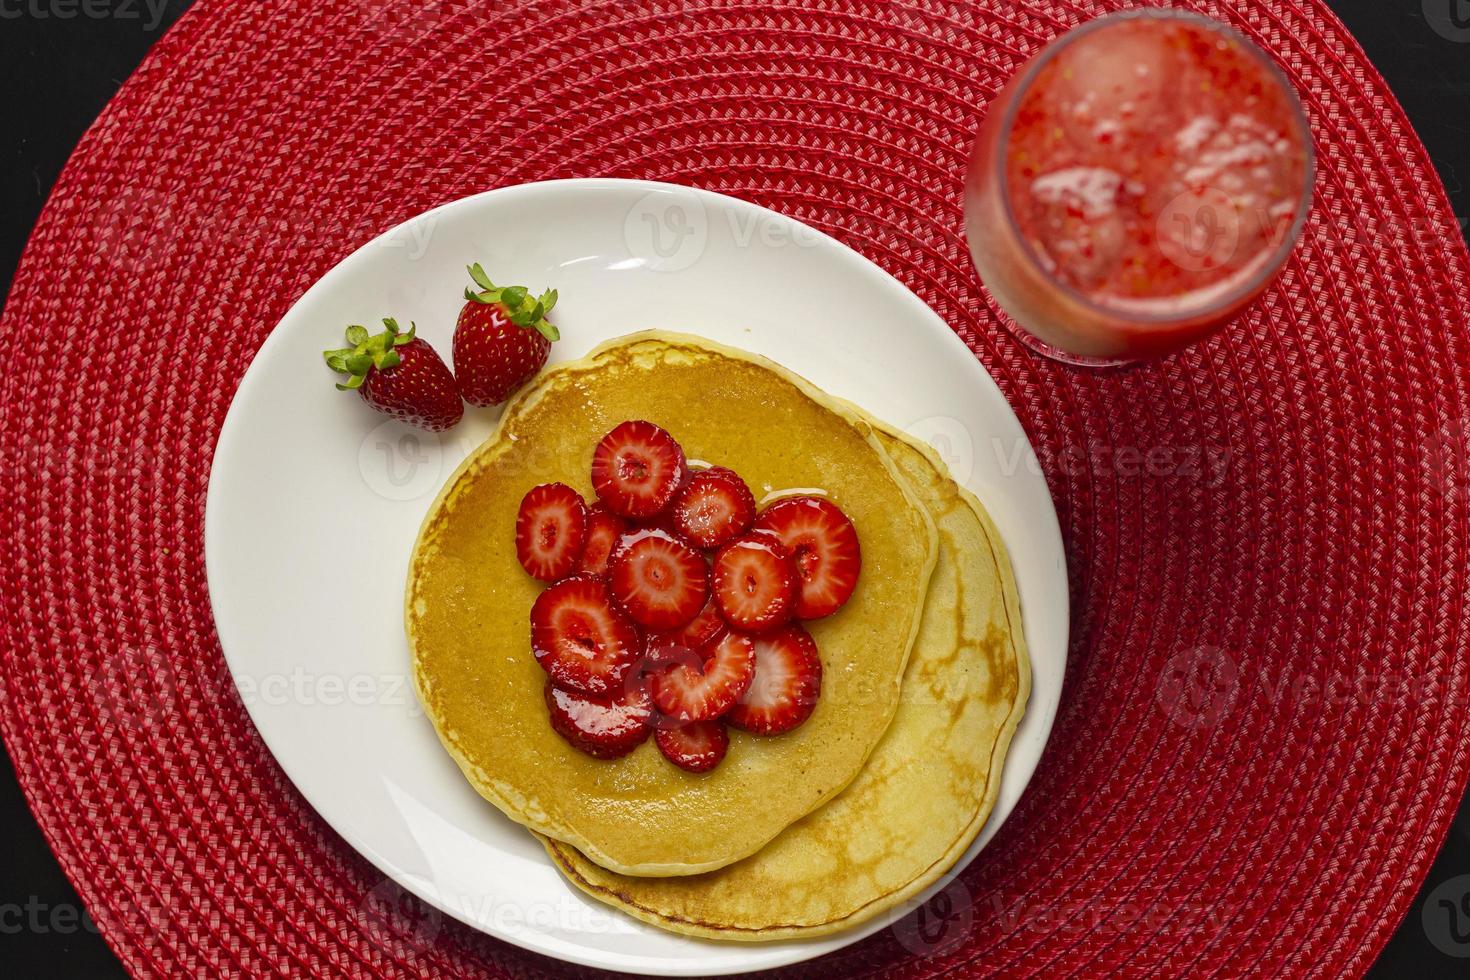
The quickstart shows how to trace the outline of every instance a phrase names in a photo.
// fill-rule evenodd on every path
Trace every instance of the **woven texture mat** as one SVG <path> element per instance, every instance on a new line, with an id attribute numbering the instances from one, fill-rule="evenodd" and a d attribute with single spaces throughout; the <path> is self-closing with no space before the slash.
<path id="1" fill-rule="evenodd" d="M 582 175 L 654 178 L 718 189 L 788 213 L 850 244 L 901 279 L 953 326 L 1001 385 L 1035 442 L 1058 505 L 1072 575 L 1075 620 L 1065 699 L 1042 768 L 998 839 L 924 914 L 793 974 L 1243 973 L 1360 972 L 1410 906 L 1465 785 L 1470 672 L 1464 649 L 1470 451 L 1465 251 L 1425 152 L 1361 50 L 1320 2 L 1189 3 L 1238 27 L 1277 56 L 1302 94 L 1320 145 L 1317 196 L 1304 242 L 1279 282 L 1245 319 L 1189 353 L 1132 373 L 1088 373 L 1037 360 L 1010 338 L 973 273 L 959 229 L 962 164 L 988 97 L 1045 41 L 1114 4 L 923 0 L 470 3 L 445 0 L 203 0 L 170 31 L 81 142 L 33 235 L 0 325 L 13 344 L 0 391 L 11 507 L 4 531 L 2 731 L 38 820 L 114 949 L 136 974 L 539 975 L 564 968 L 472 932 L 400 895 L 307 809 L 258 740 L 227 674 L 211 623 L 203 559 L 203 505 L 212 449 L 239 374 L 276 321 L 316 278 L 376 233 L 439 203 L 509 183 Z"/>

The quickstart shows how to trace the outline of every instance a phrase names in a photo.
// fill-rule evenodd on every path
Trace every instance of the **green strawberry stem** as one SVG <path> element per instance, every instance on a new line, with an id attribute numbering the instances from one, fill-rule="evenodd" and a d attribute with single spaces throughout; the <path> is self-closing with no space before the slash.
<path id="1" fill-rule="evenodd" d="M 560 339 L 559 330 L 545 318 L 557 303 L 558 295 L 556 289 L 549 289 L 533 299 L 525 286 L 495 286 L 478 262 L 466 268 L 479 291 L 466 286 L 465 298 L 470 301 L 486 305 L 497 304 L 503 308 L 507 318 L 514 325 L 535 330 L 548 340 L 554 342 Z"/>
<path id="2" fill-rule="evenodd" d="M 363 385 L 370 369 L 386 371 L 401 363 L 402 357 L 395 349 L 411 342 L 415 338 L 416 326 L 412 321 L 408 331 L 404 334 L 395 318 L 384 318 L 385 332 L 371 336 L 366 327 L 359 325 L 348 326 L 346 336 L 349 347 L 324 351 L 323 356 L 328 366 L 336 372 L 349 375 L 348 381 L 335 385 L 340 390 L 355 390 Z"/>

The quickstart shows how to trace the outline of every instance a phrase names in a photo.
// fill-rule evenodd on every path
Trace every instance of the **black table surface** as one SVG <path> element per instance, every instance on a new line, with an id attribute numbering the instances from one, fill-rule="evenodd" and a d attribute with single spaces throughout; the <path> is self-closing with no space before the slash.
<path id="1" fill-rule="evenodd" d="M 188 4 L 183 0 L 0 0 L 0 89 L 6 138 L 0 145 L 0 271 L 6 291 L 24 243 L 65 160 L 84 131 L 151 46 Z M 1470 0 L 1329 0 L 1391 85 L 1428 148 L 1464 230 L 1470 211 L 1470 12 Z M 0 828 L 8 851 L 0 863 L 0 959 L 11 976 L 108 977 L 126 975 L 96 930 L 48 848 L 23 799 L 7 757 L 0 769 Z M 1420 893 L 1370 974 L 1383 979 L 1412 976 L 1419 980 L 1470 976 L 1470 798 L 1469 794 Z"/>

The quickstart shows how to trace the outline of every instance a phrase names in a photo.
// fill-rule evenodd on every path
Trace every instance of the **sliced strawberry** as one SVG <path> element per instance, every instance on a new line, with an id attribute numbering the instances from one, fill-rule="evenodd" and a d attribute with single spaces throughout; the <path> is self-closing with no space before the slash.
<path id="1" fill-rule="evenodd" d="M 616 514 L 637 520 L 645 520 L 658 514 L 670 504 L 685 478 L 687 471 L 684 452 L 669 433 L 650 422 L 635 420 L 621 423 L 605 436 L 595 449 L 592 464 L 592 483 L 600 499 Z"/>
<path id="2" fill-rule="evenodd" d="M 728 750 L 729 740 L 724 724 L 717 720 L 690 723 L 679 727 L 657 729 L 654 736 L 657 747 L 666 758 L 680 768 L 690 772 L 703 773 L 715 768 L 724 758 Z"/>
<path id="3" fill-rule="evenodd" d="M 657 634 L 648 637 L 640 667 L 639 679 L 652 690 L 652 682 L 654 677 L 675 667 L 682 665 L 701 672 L 706 658 L 700 651 L 685 646 L 663 642 Z M 657 716 L 654 724 L 682 724 L 682 722 Z"/>
<path id="4" fill-rule="evenodd" d="M 644 741 L 652 729 L 654 713 L 651 698 L 644 686 L 634 685 L 610 697 L 595 697 L 561 689 L 548 680 L 544 693 L 553 729 L 577 749 L 597 758 L 610 759 L 625 755 Z"/>
<path id="5" fill-rule="evenodd" d="M 538 597 L 531 610 L 531 633 L 532 651 L 538 662 L 558 686 L 592 695 L 606 695 L 620 688 L 638 663 L 642 650 L 641 640 L 633 623 L 614 606 L 602 581 L 594 578 L 573 577 L 551 586 Z"/>
<path id="6" fill-rule="evenodd" d="M 680 492 L 671 509 L 674 525 L 681 535 L 700 548 L 717 549 L 747 530 L 756 515 L 755 499 L 745 482 L 734 472 L 723 467 L 713 467 L 695 473 Z"/>
<path id="7" fill-rule="evenodd" d="M 677 528 L 674 517 L 674 509 L 672 504 L 663 510 L 649 517 L 629 521 L 630 530 L 647 529 L 661 530 L 674 537 L 683 539 L 683 535 Z M 688 482 L 691 471 L 686 467 L 684 477 L 674 495 L 675 500 Z"/>
<path id="8" fill-rule="evenodd" d="M 586 541 L 579 566 L 579 573 L 605 578 L 611 553 L 619 537 L 626 532 L 628 525 L 624 520 L 609 512 L 599 503 L 588 509 Z"/>
<path id="9" fill-rule="evenodd" d="M 524 569 L 535 578 L 549 582 L 563 578 L 576 570 L 583 556 L 587 535 L 587 509 L 580 495 L 566 484 L 552 483 L 538 486 L 529 491 L 522 500 L 518 514 L 515 535 L 517 556 Z"/>
<path id="10" fill-rule="evenodd" d="M 774 535 L 763 532 L 751 532 L 729 543 L 716 554 L 713 564 L 713 595 L 722 615 L 731 626 L 752 633 L 763 632 L 787 622 L 792 616 L 798 588 L 797 571 L 788 552 Z"/>
<path id="11" fill-rule="evenodd" d="M 657 634 L 649 638 L 649 647 L 666 647 L 671 646 L 694 650 L 702 650 L 718 639 L 728 628 L 711 593 L 701 611 L 687 624 L 681 630 Z"/>
<path id="12" fill-rule="evenodd" d="M 816 644 L 800 625 L 791 624 L 781 630 L 758 637 L 754 641 L 755 675 L 748 688 L 725 718 L 729 723 L 756 734 L 773 735 L 789 731 L 799 726 L 811 715 L 820 694 L 822 667 Z"/>
<path id="13" fill-rule="evenodd" d="M 815 619 L 831 614 L 848 601 L 856 586 L 861 569 L 861 552 L 857 532 L 845 514 L 831 501 L 819 497 L 802 496 L 782 499 L 768 506 L 755 521 L 754 528 L 771 531 L 779 537 L 795 561 L 800 580 L 800 587 L 794 614 L 801 619 Z"/>
<path id="14" fill-rule="evenodd" d="M 687 650 L 676 650 L 666 653 L 667 661 L 651 674 L 650 686 L 654 701 L 660 712 L 676 722 L 704 721 L 717 718 L 730 709 L 751 683 L 755 668 L 754 641 L 744 634 L 729 632 L 711 646 L 696 654 Z"/>
<path id="15" fill-rule="evenodd" d="M 634 526 L 639 529 L 648 529 L 661 530 L 672 536 L 682 539 L 682 535 L 677 528 L 674 519 L 673 508 L 671 507 L 650 518 L 635 522 Z"/>
<path id="16" fill-rule="evenodd" d="M 635 621 L 656 632 L 681 629 L 700 612 L 708 597 L 708 576 L 704 558 L 687 544 L 661 529 L 637 529 L 624 534 L 615 546 L 609 565 L 608 579 L 610 592 Z"/>

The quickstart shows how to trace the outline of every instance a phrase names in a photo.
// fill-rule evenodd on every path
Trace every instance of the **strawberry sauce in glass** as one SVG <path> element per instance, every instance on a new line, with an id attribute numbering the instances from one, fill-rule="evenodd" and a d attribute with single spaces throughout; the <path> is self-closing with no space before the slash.
<path id="1" fill-rule="evenodd" d="M 1012 319 L 1016 335 L 1036 351 L 1073 364 L 1102 365 L 1131 363 L 1181 349 L 1233 318 L 1257 297 L 1279 271 L 1294 246 L 1310 205 L 1313 168 L 1311 140 L 1300 102 L 1269 57 L 1226 25 L 1194 14 L 1147 8 L 1105 16 L 1067 33 L 1040 53 L 997 95 L 981 127 L 966 183 L 966 233 L 974 262 L 985 284 Z"/>

